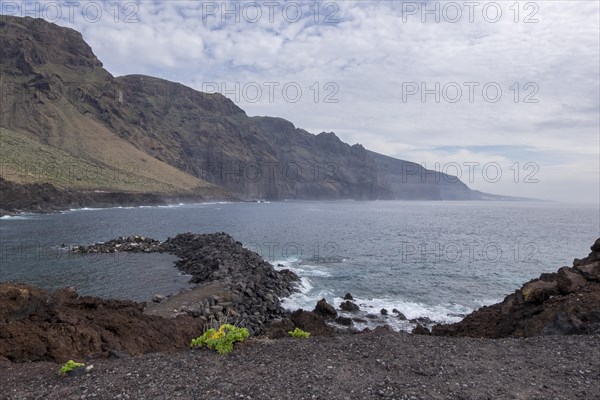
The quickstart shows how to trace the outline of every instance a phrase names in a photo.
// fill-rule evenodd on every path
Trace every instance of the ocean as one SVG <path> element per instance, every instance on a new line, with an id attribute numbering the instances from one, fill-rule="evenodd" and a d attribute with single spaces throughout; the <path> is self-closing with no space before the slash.
<path id="1" fill-rule="evenodd" d="M 0 220 L 0 281 L 23 282 L 52 290 L 73 285 L 81 295 L 149 301 L 155 293 L 168 294 L 189 287 L 188 276 L 183 275 L 173 266 L 174 256 L 163 254 L 128 254 L 78 255 L 67 252 L 68 246 L 105 241 L 119 236 L 140 235 L 162 240 L 183 232 L 205 233 L 226 232 L 279 268 L 290 268 L 302 278 L 301 291 L 284 300 L 284 307 L 312 309 L 321 297 L 338 306 L 346 293 L 351 293 L 365 313 L 378 314 L 383 307 L 390 311 L 384 322 L 397 329 L 409 329 L 412 325 L 395 317 L 391 312 L 395 308 L 410 318 L 426 317 L 436 322 L 455 322 L 474 309 L 497 302 L 543 272 L 554 272 L 559 268 L 587 255 L 591 245 L 600 235 L 600 212 L 596 206 L 555 203 L 505 202 L 460 202 L 354 201 L 320 202 L 285 201 L 256 203 L 213 203 L 151 207 L 71 210 L 63 213 L 4 217 Z"/>

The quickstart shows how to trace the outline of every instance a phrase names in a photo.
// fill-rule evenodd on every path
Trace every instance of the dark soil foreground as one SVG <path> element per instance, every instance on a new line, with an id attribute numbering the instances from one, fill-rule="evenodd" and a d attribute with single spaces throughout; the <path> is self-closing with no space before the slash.
<path id="1" fill-rule="evenodd" d="M 237 345 L 232 354 L 221 356 L 208 349 L 170 353 L 150 354 L 139 357 L 113 360 L 104 358 L 87 362 L 95 367 L 86 375 L 58 378 L 59 365 L 47 362 L 13 364 L 4 362 L 0 367 L 0 398 L 5 399 L 172 399 L 348 399 L 562 399 L 598 399 L 600 395 L 600 335 L 495 339 L 453 338 L 393 333 L 383 329 L 370 333 L 301 339 L 288 338 L 279 340 L 253 339 Z"/>

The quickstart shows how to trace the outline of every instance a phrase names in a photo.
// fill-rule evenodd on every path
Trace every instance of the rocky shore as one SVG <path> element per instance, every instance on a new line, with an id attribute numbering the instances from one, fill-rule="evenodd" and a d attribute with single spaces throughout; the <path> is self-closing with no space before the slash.
<path id="1" fill-rule="evenodd" d="M 460 322 L 449 325 L 435 325 L 432 330 L 433 335 L 450 336 L 466 336 L 487 338 L 526 337 L 545 335 L 600 334 L 600 237 L 594 243 L 588 256 L 582 259 L 575 259 L 572 267 L 564 266 L 555 273 L 544 273 L 538 278 L 526 283 L 518 290 L 508 296 L 500 303 L 474 311 Z M 429 333 L 427 330 L 419 333 Z"/>
<path id="2" fill-rule="evenodd" d="M 80 297 L 73 288 L 63 289 L 53 293 L 26 285 L 3 283 L 0 286 L 0 360 L 17 362 L 38 361 L 64 362 L 72 357 L 119 357 L 124 354 L 137 355 L 152 352 L 181 350 L 187 348 L 190 339 L 203 330 L 203 321 L 187 316 L 168 319 L 143 314 L 144 305 L 133 301 L 108 300 L 91 297 Z"/>
<path id="3" fill-rule="evenodd" d="M 0 177 L 0 217 L 7 215 L 16 215 L 22 213 L 49 213 L 81 208 L 98 208 L 152 206 L 174 204 L 189 202 L 193 203 L 218 199 L 223 200 L 237 201 L 238 199 L 224 191 L 217 197 L 209 197 L 192 193 L 173 194 L 155 193 L 134 193 L 110 191 L 88 191 L 58 188 L 49 183 L 32 183 L 22 184 L 8 181 Z"/>
<path id="4" fill-rule="evenodd" d="M 266 324 L 289 314 L 281 307 L 280 298 L 287 297 L 294 291 L 299 278 L 289 270 L 276 270 L 258 254 L 243 247 L 242 243 L 236 241 L 226 233 L 200 234 L 184 233 L 163 242 L 153 239 L 140 236 L 121 237 L 109 241 L 88 246 L 76 246 L 71 249 L 74 253 L 153 252 L 170 253 L 178 256 L 175 266 L 181 271 L 192 276 L 190 282 L 200 285 L 200 292 L 204 284 L 219 285 L 220 289 L 207 296 L 197 296 L 195 301 L 173 311 L 173 315 L 187 314 L 204 322 L 225 321 L 248 328 L 252 336 L 264 332 Z M 159 296 L 154 299 L 161 302 L 163 297 Z"/>
<path id="5" fill-rule="evenodd" d="M 169 252 L 179 257 L 176 267 L 191 275 L 196 288 L 171 296 L 156 296 L 149 304 L 78 296 L 72 287 L 52 293 L 29 286 L 6 283 L 0 285 L 0 394 L 6 399 L 45 398 L 136 398 L 175 397 L 188 399 L 211 397 L 258 399 L 308 399 L 319 398 L 342 399 L 388 398 L 405 399 L 595 399 L 600 391 L 600 363 L 599 298 L 600 238 L 595 242 L 588 257 L 575 261 L 573 266 L 529 282 L 499 304 L 477 310 L 455 325 L 435 325 L 431 332 L 423 326 L 432 321 L 420 321 L 413 335 L 384 327 L 360 332 L 335 328 L 335 324 L 351 326 L 353 318 L 343 317 L 359 310 L 349 293 L 339 311 L 322 299 L 312 311 L 296 310 L 292 314 L 282 309 L 279 298 L 291 294 L 298 277 L 289 271 L 279 271 L 225 233 L 202 235 L 187 233 L 162 241 L 136 236 L 124 237 L 93 245 L 72 247 L 72 252 L 85 253 L 125 251 L 136 252 Z M 189 350 L 189 340 L 199 335 L 208 324 L 226 320 L 249 328 L 254 335 L 225 357 L 208 350 Z M 58 364 L 73 358 L 95 367 L 79 376 L 57 377 Z M 286 333 L 296 327 L 312 333 L 309 339 L 293 339 Z M 402 319 L 398 309 L 390 312 Z M 391 311 L 381 310 L 383 316 Z"/>

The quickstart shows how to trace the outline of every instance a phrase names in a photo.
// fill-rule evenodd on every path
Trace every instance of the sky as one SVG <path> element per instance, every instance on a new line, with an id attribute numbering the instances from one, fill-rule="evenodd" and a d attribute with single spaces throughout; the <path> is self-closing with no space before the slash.
<path id="1" fill-rule="evenodd" d="M 81 1 L 77 4 L 61 1 L 0 2 L 2 14 L 38 17 L 79 30 L 112 75 L 145 74 L 179 82 L 199 90 L 223 93 L 249 114 L 282 117 L 313 133 L 333 131 L 348 144 L 360 143 L 368 149 L 420 164 L 459 177 L 473 189 L 499 194 L 573 202 L 600 203 L 600 2 L 594 1 L 426 1 L 217 1 Z"/>

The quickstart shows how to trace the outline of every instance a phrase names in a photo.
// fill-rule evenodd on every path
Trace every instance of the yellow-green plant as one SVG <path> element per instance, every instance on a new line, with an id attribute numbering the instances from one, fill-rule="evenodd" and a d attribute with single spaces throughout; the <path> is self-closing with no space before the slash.
<path id="1" fill-rule="evenodd" d="M 229 324 L 222 324 L 218 329 L 210 328 L 201 336 L 195 339 L 192 339 L 190 346 L 192 348 L 202 348 L 205 344 L 208 348 L 216 350 L 220 354 L 225 354 L 231 352 L 233 349 L 233 344 L 236 342 L 243 342 L 249 335 L 248 329 L 239 327 Z"/>
<path id="2" fill-rule="evenodd" d="M 77 368 L 85 366 L 85 364 L 76 362 L 72 360 L 68 360 L 61 368 L 59 371 L 59 375 L 63 376 L 70 372 L 71 371 Z"/>
<path id="3" fill-rule="evenodd" d="M 300 328 L 296 327 L 293 331 L 288 331 L 288 334 L 295 338 L 308 338 L 310 335 L 310 333 L 302 330 Z"/>

